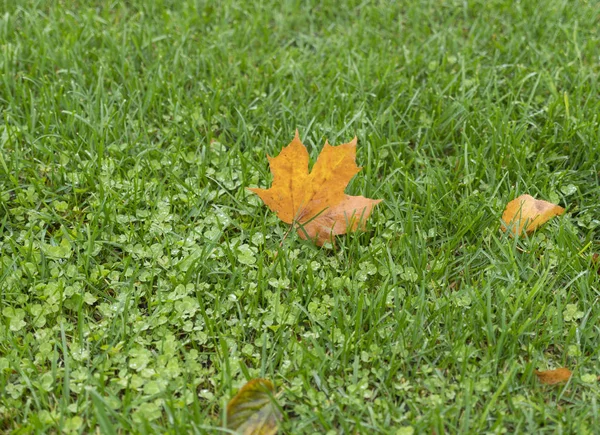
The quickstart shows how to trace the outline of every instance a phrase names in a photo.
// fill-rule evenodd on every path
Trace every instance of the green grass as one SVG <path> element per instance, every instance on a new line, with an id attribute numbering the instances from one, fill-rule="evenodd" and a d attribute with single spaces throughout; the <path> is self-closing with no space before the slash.
<path id="1" fill-rule="evenodd" d="M 284 413 L 283 434 L 386 433 L 590 433 L 599 427 L 600 321 L 600 279 L 591 257 L 600 250 L 600 7 L 596 1 L 425 0 L 405 1 L 85 1 L 0 0 L 0 431 L 15 433 L 214 433 L 223 420 L 225 404 L 248 379 L 265 376 L 277 384 Z M 278 247 L 287 229 L 245 186 L 270 186 L 267 155 L 275 155 L 291 140 L 297 127 L 314 161 L 326 137 L 334 145 L 358 136 L 358 164 L 363 167 L 346 192 L 384 199 L 371 217 L 367 232 L 339 238 L 336 249 L 320 249 L 294 235 Z M 504 204 L 524 192 L 560 204 L 568 211 L 530 236 L 513 241 L 498 230 Z M 562 366 L 575 370 L 567 386 L 541 386 L 532 371 Z"/>

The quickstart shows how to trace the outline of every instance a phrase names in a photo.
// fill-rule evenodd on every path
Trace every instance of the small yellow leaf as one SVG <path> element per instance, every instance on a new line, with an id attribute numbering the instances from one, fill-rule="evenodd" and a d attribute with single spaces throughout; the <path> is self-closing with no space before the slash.
<path id="1" fill-rule="evenodd" d="M 506 232 L 509 228 L 511 236 L 522 234 L 525 226 L 525 232 L 532 232 L 553 217 L 564 213 L 564 208 L 546 201 L 536 199 L 529 195 L 525 194 L 520 196 L 507 204 L 506 208 L 502 216 L 502 224 L 501 229 Z"/>
<path id="2" fill-rule="evenodd" d="M 545 384 L 552 385 L 568 381 L 573 373 L 569 369 L 565 368 L 557 368 L 559 369 L 542 371 L 535 370 L 534 372 L 540 381 Z"/>
<path id="3" fill-rule="evenodd" d="M 270 380 L 257 378 L 250 381 L 244 385 L 236 395 L 229 402 L 227 406 L 227 428 L 233 430 L 238 434 L 245 435 L 275 435 L 278 430 L 278 424 L 282 417 L 274 396 L 274 386 Z"/>

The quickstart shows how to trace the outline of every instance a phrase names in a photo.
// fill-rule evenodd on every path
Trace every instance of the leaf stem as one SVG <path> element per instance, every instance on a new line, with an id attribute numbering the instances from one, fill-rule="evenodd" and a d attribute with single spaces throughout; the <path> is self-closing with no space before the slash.
<path id="1" fill-rule="evenodd" d="M 280 249 L 281 248 L 285 240 L 288 236 L 294 227 L 294 225 L 296 221 L 294 219 L 290 225 L 289 229 L 287 231 L 284 235 L 284 236 L 281 241 L 279 245 Z"/>

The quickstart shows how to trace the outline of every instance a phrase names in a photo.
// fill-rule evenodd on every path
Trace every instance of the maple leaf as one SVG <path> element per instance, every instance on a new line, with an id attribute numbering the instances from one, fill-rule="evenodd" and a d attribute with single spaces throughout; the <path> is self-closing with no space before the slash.
<path id="1" fill-rule="evenodd" d="M 339 235 L 365 227 L 366 221 L 370 215 L 374 206 L 382 201 L 358 196 L 345 195 L 344 191 L 348 183 L 361 169 L 355 164 L 357 138 L 348 143 L 333 147 L 326 142 L 312 169 L 309 174 L 309 157 L 307 148 L 301 143 L 297 129 L 295 136 L 289 145 L 283 148 L 277 157 L 268 157 L 273 179 L 272 185 L 269 189 L 249 188 L 249 190 L 257 194 L 270 209 L 284 222 L 296 227 L 301 238 L 314 240 L 320 246 L 327 242 L 333 243 L 333 235 Z"/>
<path id="2" fill-rule="evenodd" d="M 546 201 L 536 199 L 529 195 L 525 194 L 513 200 L 508 203 L 502 215 L 502 231 L 507 231 L 509 228 L 511 236 L 523 234 L 524 230 L 529 233 L 535 230 L 553 217 L 564 213 L 564 208 Z"/>

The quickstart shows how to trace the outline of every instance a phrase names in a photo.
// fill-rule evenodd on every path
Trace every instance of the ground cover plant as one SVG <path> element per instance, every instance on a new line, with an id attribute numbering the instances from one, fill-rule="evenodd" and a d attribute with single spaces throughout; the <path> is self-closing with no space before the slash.
<path id="1" fill-rule="evenodd" d="M 95 1 L 2 0 L 0 8 L 0 431 L 11 433 L 217 433 L 226 425 L 227 403 L 249 379 L 266 378 L 273 382 L 281 412 L 280 433 L 592 433 L 600 424 L 598 408 L 600 366 L 598 253 L 600 249 L 600 93 L 600 13 L 597 1 L 420 0 L 416 1 Z M 292 232 L 282 241 L 288 229 L 248 188 L 269 188 L 271 181 L 266 155 L 276 156 L 298 129 L 313 163 L 327 137 L 333 145 L 358 140 L 356 161 L 364 169 L 349 183 L 345 194 L 380 199 L 363 231 L 337 237 L 335 247 L 319 247 Z M 507 204 L 524 193 L 566 209 L 532 233 L 515 236 L 501 230 L 501 217 Z M 560 367 L 572 372 L 566 383 L 541 383 Z"/>

